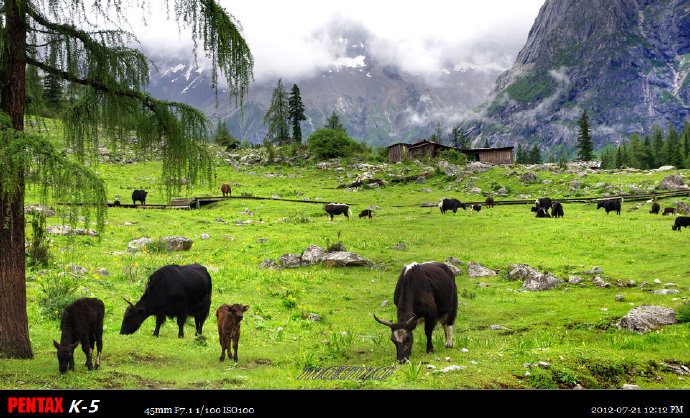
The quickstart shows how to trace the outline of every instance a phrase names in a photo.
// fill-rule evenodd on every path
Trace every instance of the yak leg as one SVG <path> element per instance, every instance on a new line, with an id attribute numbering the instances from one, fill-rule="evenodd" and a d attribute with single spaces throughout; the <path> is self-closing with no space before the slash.
<path id="1" fill-rule="evenodd" d="M 234 351 L 234 352 L 233 360 L 236 362 L 238 361 L 237 350 L 238 352 L 238 347 L 239 335 L 236 335 L 232 340 L 232 344 Z M 230 354 L 229 352 L 229 348 L 228 350 L 228 354 Z"/>
<path id="2" fill-rule="evenodd" d="M 160 328 L 165 321 L 165 315 L 158 315 L 160 316 L 156 316 L 156 325 L 154 330 L 153 335 L 154 336 L 158 337 Z"/>
<path id="3" fill-rule="evenodd" d="M 92 357 L 93 348 L 90 336 L 86 335 L 82 335 L 81 340 L 82 349 L 86 357 L 85 365 L 89 370 L 93 370 Z"/>
<path id="4" fill-rule="evenodd" d="M 186 321 L 186 315 L 178 315 L 177 318 L 178 330 L 179 328 L 178 334 L 178 338 L 183 338 L 184 336 L 184 325 Z"/>
<path id="5" fill-rule="evenodd" d="M 228 348 L 228 345 L 226 342 L 227 341 L 227 337 L 223 335 L 220 335 L 219 341 L 221 346 L 221 355 L 219 361 L 224 361 L 226 348 Z M 228 357 L 231 354 L 228 349 Z"/>
<path id="6" fill-rule="evenodd" d="M 433 353 L 432 333 L 435 326 L 436 320 L 435 318 L 425 318 L 425 332 L 427 339 L 427 347 L 426 352 L 429 353 Z"/>
<path id="7" fill-rule="evenodd" d="M 445 334 L 446 339 L 445 348 L 452 348 L 453 346 L 452 334 L 453 332 L 453 326 L 451 325 L 446 325 L 444 324 L 443 326 Z"/>

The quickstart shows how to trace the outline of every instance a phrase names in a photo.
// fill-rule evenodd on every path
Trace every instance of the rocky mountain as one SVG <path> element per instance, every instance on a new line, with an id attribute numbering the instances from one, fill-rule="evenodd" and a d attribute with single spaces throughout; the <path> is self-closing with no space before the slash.
<path id="1" fill-rule="evenodd" d="M 311 76 L 298 79 L 281 79 L 288 93 L 294 83 L 299 86 L 308 119 L 302 126 L 303 140 L 315 130 L 325 125 L 326 120 L 335 110 L 351 138 L 375 145 L 386 145 L 398 142 L 408 142 L 429 137 L 438 122 L 447 132 L 449 124 L 460 121 L 461 116 L 482 103 L 487 97 L 500 70 L 495 68 L 476 68 L 466 64 L 448 63 L 447 68 L 440 68 L 437 74 L 413 74 L 378 59 L 368 48 L 369 33 L 361 28 L 332 28 L 328 35 L 339 52 L 330 66 Z M 174 57 L 149 54 L 158 67 L 158 71 L 152 70 L 149 91 L 154 97 L 184 102 L 202 110 L 211 121 L 224 120 L 235 138 L 261 144 L 267 130 L 263 120 L 278 79 L 253 83 L 241 110 L 228 103 L 227 92 L 220 90 L 217 98 L 211 87 L 210 73 L 203 63 L 196 64 L 191 57 Z"/>
<path id="2" fill-rule="evenodd" d="M 690 2 L 683 0 L 546 0 L 530 30 L 527 42 L 519 53 L 513 67 L 498 77 L 491 98 L 481 107 L 481 117 L 469 123 L 476 138 L 474 143 L 487 141 L 493 146 L 525 144 L 530 147 L 535 144 L 559 157 L 560 153 L 574 150 L 578 133 L 577 121 L 585 108 L 588 112 L 595 149 L 612 142 L 618 143 L 634 132 L 642 133 L 654 124 L 658 124 L 665 130 L 670 121 L 679 129 L 690 116 Z"/>

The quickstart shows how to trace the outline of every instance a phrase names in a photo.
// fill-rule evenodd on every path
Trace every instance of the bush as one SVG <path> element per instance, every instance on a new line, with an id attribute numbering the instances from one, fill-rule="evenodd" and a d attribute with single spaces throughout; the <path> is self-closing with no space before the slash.
<path id="1" fill-rule="evenodd" d="M 316 131 L 307 138 L 307 144 L 310 150 L 320 159 L 326 159 L 342 157 L 350 157 L 356 152 L 362 151 L 362 146 L 358 143 L 350 138 L 344 131 L 325 128 L 321 128 Z"/>
<path id="2" fill-rule="evenodd" d="M 690 322 L 690 302 L 686 302 L 682 304 L 676 309 L 677 316 L 676 314 L 676 318 L 679 322 L 684 323 Z"/>
<path id="3" fill-rule="evenodd" d="M 35 210 L 32 213 L 31 228 L 32 226 L 32 241 L 27 253 L 29 259 L 27 263 L 30 266 L 36 266 L 45 267 L 50 264 L 49 245 L 49 241 L 45 235 L 46 219 L 44 215 Z"/>
<path id="4" fill-rule="evenodd" d="M 69 274 L 65 273 L 57 274 L 51 273 L 46 277 L 40 278 L 39 282 L 43 295 L 39 300 L 39 305 L 44 315 L 54 320 L 60 320 L 65 307 L 76 299 L 77 299 L 76 292 L 79 286 L 79 282 Z"/>
<path id="5" fill-rule="evenodd" d="M 447 161 L 451 164 L 464 166 L 467 162 L 467 156 L 463 153 L 453 149 L 449 149 L 441 152 L 439 154 L 440 159 Z"/>

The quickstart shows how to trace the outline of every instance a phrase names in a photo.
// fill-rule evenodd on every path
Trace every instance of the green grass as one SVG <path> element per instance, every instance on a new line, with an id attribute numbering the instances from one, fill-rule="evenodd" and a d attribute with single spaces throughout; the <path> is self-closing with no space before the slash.
<path id="1" fill-rule="evenodd" d="M 605 189 L 593 187 L 600 182 L 625 189 L 630 183 L 650 187 L 669 173 L 604 172 L 583 176 L 538 171 L 538 183 L 526 185 L 519 180 L 524 168 L 497 168 L 456 181 L 437 173 L 425 184 L 403 184 L 351 191 L 334 187 L 354 180 L 357 170 L 319 170 L 306 163 L 303 167 L 271 166 L 233 168 L 223 163 L 217 167 L 217 185 L 192 188 L 190 195 L 219 195 L 219 184 L 233 182 L 233 197 L 243 194 L 352 203 L 353 219 L 338 217 L 331 223 L 319 204 L 231 199 L 195 211 L 167 210 L 109 209 L 107 225 L 100 238 L 51 236 L 52 267 L 27 270 L 27 306 L 34 359 L 0 361 L 0 388 L 15 388 L 571 388 L 578 384 L 587 388 L 618 388 L 626 382 L 646 388 L 688 388 L 688 382 L 665 370 L 661 363 L 690 364 L 690 325 L 684 322 L 644 336 L 616 329 L 615 323 L 635 305 L 652 304 L 675 308 L 687 297 L 690 279 L 687 262 L 688 230 L 671 231 L 672 218 L 648 215 L 649 204 L 633 211 L 638 202 L 625 202 L 620 216 L 596 210 L 596 204 L 566 204 L 564 219 L 535 219 L 527 205 L 502 205 L 476 213 L 465 211 L 441 215 L 437 207 L 423 208 L 421 204 L 452 196 L 464 201 L 484 201 L 483 194 L 465 195 L 469 181 L 486 192 L 504 185 L 514 200 L 518 195 L 569 197 L 568 184 L 576 178 L 590 188 L 582 196 L 599 196 Z M 456 279 L 460 304 L 454 330 L 454 348 L 446 350 L 440 325 L 434 333 L 435 354 L 426 354 L 423 328 L 416 329 L 411 364 L 398 366 L 386 380 L 298 380 L 304 367 L 392 367 L 396 356 L 389 329 L 375 322 L 372 315 L 394 320 L 393 289 L 404 264 L 445 259 L 452 256 L 476 262 L 499 271 L 496 277 L 469 280 L 466 267 Z M 150 317 L 134 335 L 122 336 L 119 329 L 126 304 L 121 297 L 136 301 L 140 297 L 149 273 L 165 264 L 194 262 L 209 266 L 213 281 L 212 309 L 204 328 L 205 339 L 194 339 L 191 322 L 185 327 L 185 338 L 178 339 L 175 321 L 167 320 L 158 338 L 153 337 L 154 319 Z M 77 278 L 76 296 L 98 297 L 105 302 L 104 347 L 100 370 L 88 373 L 80 347 L 76 352 L 76 371 L 60 376 L 51 339 L 60 339 L 59 321 L 39 305 L 44 293 L 42 283 L 63 271 L 70 262 L 87 268 L 90 272 Z M 106 179 L 109 199 L 119 198 L 126 204 L 133 189 L 149 189 L 148 203 L 169 203 L 157 185 L 161 165 L 156 161 L 124 165 L 104 163 L 93 168 Z M 263 260 L 289 253 L 301 253 L 310 243 L 325 246 L 340 241 L 350 250 L 375 262 L 377 267 L 329 268 L 320 265 L 278 270 L 258 268 Z M 507 265 L 522 262 L 565 279 L 572 272 L 600 266 L 614 286 L 569 285 L 545 292 L 518 292 L 522 283 L 505 279 Z M 238 363 L 218 361 L 220 350 L 214 312 L 223 302 L 251 305 L 242 324 Z M 125 251 L 128 241 L 145 236 L 154 238 L 178 234 L 194 239 L 192 250 L 177 253 L 151 252 L 131 254 Z M 389 168 L 391 176 L 426 172 L 429 167 L 394 165 Z M 675 283 L 681 295 L 653 295 L 650 290 L 664 287 L 653 280 Z M 358 212 L 372 204 L 380 206 L 373 219 L 357 219 Z M 550 369 L 526 368 L 524 363 L 550 362 Z M 438 370 L 453 364 L 463 368 L 446 373 L 434 373 L 429 364 Z M 636 281 L 636 286 L 616 287 L 615 281 Z M 34 190 L 28 190 L 27 203 L 39 201 Z M 100 267 L 109 270 L 109 277 L 95 274 Z M 406 245 L 404 251 L 389 248 L 399 242 Z M 495 323 L 509 329 L 497 331 L 488 328 Z M 617 294 L 625 296 L 626 302 L 615 302 Z M 56 217 L 47 219 L 49 225 L 60 223 Z M 677 197 L 660 202 L 670 206 Z M 375 177 L 390 178 L 386 170 Z M 235 225 L 250 218 L 253 224 Z"/>

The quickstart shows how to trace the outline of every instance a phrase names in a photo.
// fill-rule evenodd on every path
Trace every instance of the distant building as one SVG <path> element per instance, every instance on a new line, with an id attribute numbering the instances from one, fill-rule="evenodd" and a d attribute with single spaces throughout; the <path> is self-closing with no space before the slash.
<path id="1" fill-rule="evenodd" d="M 453 149 L 463 153 L 468 156 L 468 161 L 477 161 L 489 163 L 497 165 L 502 164 L 513 164 L 513 146 L 496 148 L 461 149 L 436 143 L 427 140 L 423 140 L 412 144 L 399 143 L 388 146 L 389 158 L 389 163 L 401 162 L 403 158 L 418 159 L 428 156 L 432 158 L 438 157 L 438 152 Z"/>

